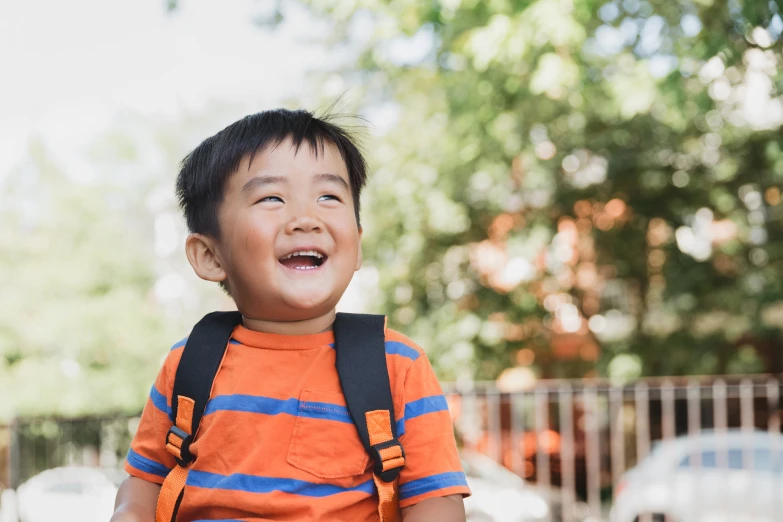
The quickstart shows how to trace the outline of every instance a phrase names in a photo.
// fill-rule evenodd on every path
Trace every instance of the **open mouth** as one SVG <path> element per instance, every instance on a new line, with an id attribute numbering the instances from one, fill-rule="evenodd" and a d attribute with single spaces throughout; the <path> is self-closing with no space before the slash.
<path id="1" fill-rule="evenodd" d="M 305 250 L 301 251 L 296 251 L 280 258 L 279 262 L 288 268 L 299 270 L 311 270 L 320 267 L 327 260 L 327 256 L 320 252 L 313 250 Z"/>

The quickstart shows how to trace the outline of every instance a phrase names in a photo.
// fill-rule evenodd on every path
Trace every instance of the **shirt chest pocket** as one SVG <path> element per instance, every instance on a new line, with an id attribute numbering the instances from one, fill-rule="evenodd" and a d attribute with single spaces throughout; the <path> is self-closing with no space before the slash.
<path id="1" fill-rule="evenodd" d="M 306 389 L 300 393 L 297 415 L 287 457 L 289 464 L 321 478 L 333 478 L 353 476 L 362 474 L 368 469 L 369 457 L 360 440 L 355 426 L 345 405 L 344 397 L 340 392 Z"/>

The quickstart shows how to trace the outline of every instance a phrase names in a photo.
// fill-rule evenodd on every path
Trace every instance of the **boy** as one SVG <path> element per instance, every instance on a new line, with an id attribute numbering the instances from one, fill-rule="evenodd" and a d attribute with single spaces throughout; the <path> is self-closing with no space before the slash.
<path id="1" fill-rule="evenodd" d="M 362 261 L 359 202 L 366 175 L 366 163 L 357 147 L 342 129 L 305 111 L 274 110 L 248 116 L 204 141 L 183 161 L 176 189 L 191 234 L 186 239 L 186 255 L 197 276 L 220 284 L 231 295 L 243 321 L 234 331 L 190 453 L 197 456 L 186 481 L 176 520 L 341 520 L 379 520 L 378 498 L 372 485 L 372 465 L 353 424 L 332 419 L 346 408 L 335 365 L 333 325 L 335 307 Z M 386 329 L 386 360 L 405 463 L 399 476 L 399 501 L 403 521 L 465 521 L 462 497 L 470 494 L 459 461 L 445 399 L 424 352 L 400 333 Z M 174 376 L 185 342 L 173 346 L 155 382 L 127 458 L 126 469 L 131 476 L 119 488 L 113 522 L 154 522 L 159 486 L 176 463 L 164 444 L 171 424 L 171 399 Z M 325 415 L 302 414 L 304 408 L 316 404 Z"/>

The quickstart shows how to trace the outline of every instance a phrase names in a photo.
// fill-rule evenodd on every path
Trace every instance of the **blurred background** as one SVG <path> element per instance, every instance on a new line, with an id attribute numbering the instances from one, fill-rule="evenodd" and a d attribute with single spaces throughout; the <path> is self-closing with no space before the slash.
<path id="1" fill-rule="evenodd" d="M 0 2 L 0 352 L 0 521 L 107 520 L 125 454 L 156 372 L 168 350 L 205 312 L 232 307 L 220 290 L 194 276 L 182 251 L 186 230 L 172 193 L 179 160 L 203 139 L 248 113 L 281 106 L 341 113 L 362 139 L 372 174 L 363 198 L 364 264 L 341 303 L 341 310 L 388 313 L 390 323 L 425 347 L 444 385 L 474 496 L 467 503 L 470 521 L 574 520 L 653 521 L 783 520 L 783 444 L 780 433 L 783 348 L 783 4 L 778 0 L 309 0 L 144 0 L 132 1 Z"/>

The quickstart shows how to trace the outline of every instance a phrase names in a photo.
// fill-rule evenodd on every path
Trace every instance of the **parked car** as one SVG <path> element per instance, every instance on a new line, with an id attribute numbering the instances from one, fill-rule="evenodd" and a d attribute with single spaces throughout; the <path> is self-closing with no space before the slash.
<path id="1" fill-rule="evenodd" d="M 738 430 L 730 430 L 723 432 L 711 431 L 692 436 L 685 436 L 659 443 L 647 458 L 626 473 L 618 485 L 610 515 L 611 522 L 633 522 L 644 520 L 687 522 L 783 522 L 783 436 L 766 432 L 746 432 Z"/>
<path id="2" fill-rule="evenodd" d="M 17 493 L 18 515 L 21 522 L 105 522 L 111 518 L 117 487 L 106 473 L 98 469 L 85 467 L 62 467 L 46 470 L 34 476 L 19 486 Z"/>
<path id="3" fill-rule="evenodd" d="M 527 483 L 520 477 L 483 454 L 471 452 L 462 452 L 462 463 L 472 495 L 465 500 L 465 507 L 468 522 L 534 522 L 545 521 L 558 522 L 562 520 L 563 507 L 563 492 L 559 488 L 540 486 Z M 588 511 L 584 503 L 571 498 L 569 504 L 575 521 L 584 520 Z"/>

